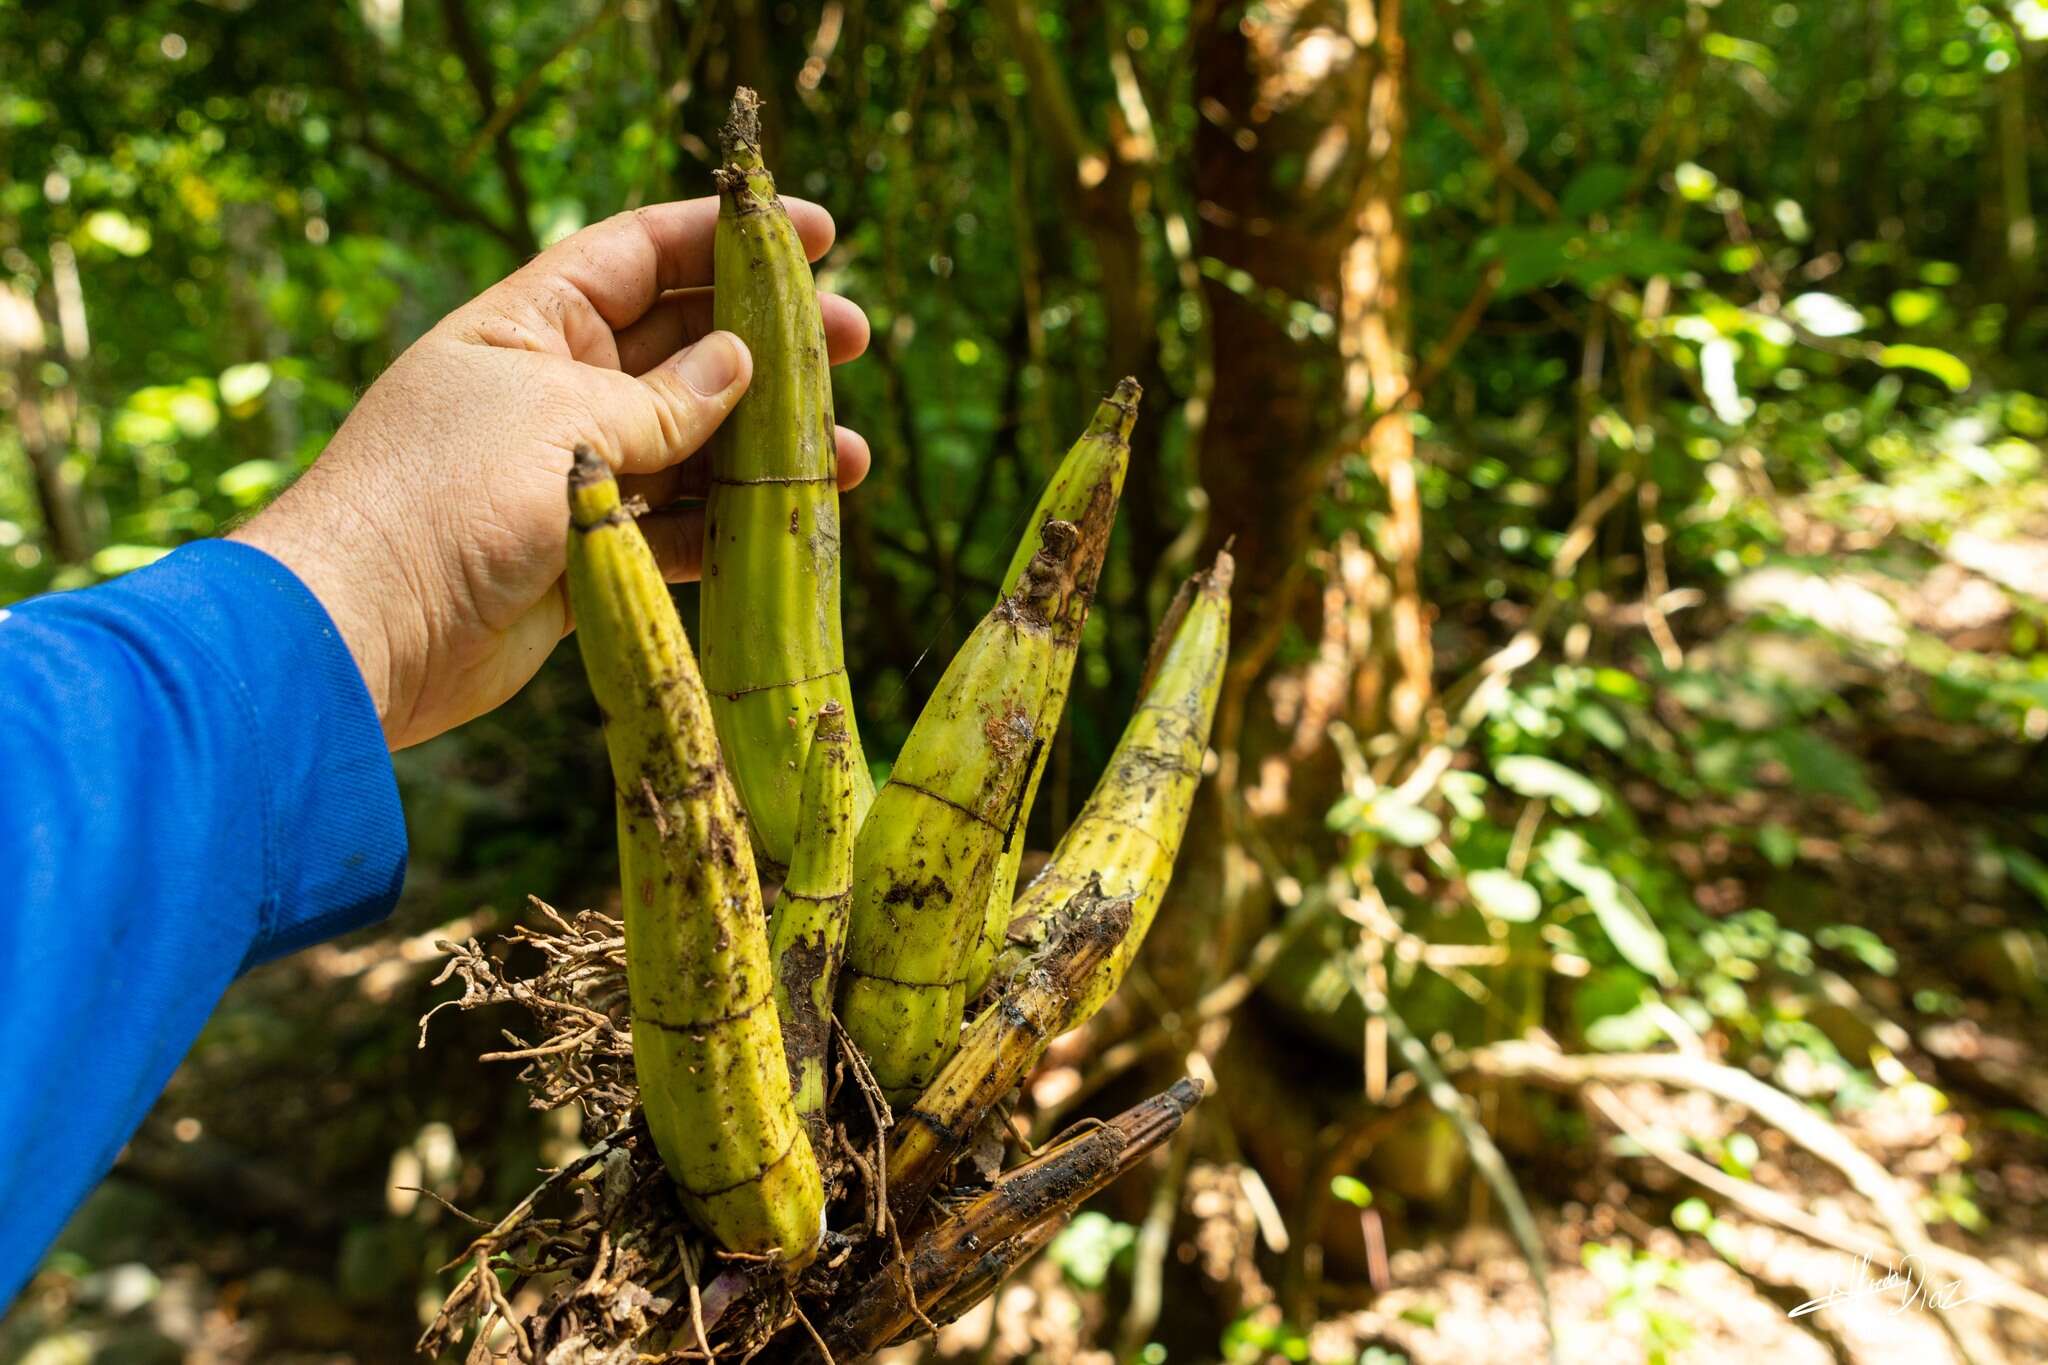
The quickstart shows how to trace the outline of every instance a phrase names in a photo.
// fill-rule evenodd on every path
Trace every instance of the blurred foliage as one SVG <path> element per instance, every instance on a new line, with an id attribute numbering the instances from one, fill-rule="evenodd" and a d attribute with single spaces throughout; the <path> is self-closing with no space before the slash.
<path id="1" fill-rule="evenodd" d="M 2048 8 L 2035 1 L 1445 0 L 1409 6 L 1405 216 L 1418 353 L 1478 318 L 1411 413 L 1425 526 L 1420 566 L 1445 696 L 1447 764 L 1421 785 L 1386 779 L 1390 737 L 1348 733 L 1342 791 L 1262 864 L 1297 912 L 1265 1000 L 1334 1047 L 1358 1049 L 1366 1014 L 1335 959 L 1361 940 L 1347 909 L 1373 898 L 1418 948 L 1385 959 L 1391 997 L 1419 1035 L 1472 1042 L 1542 1026 L 1589 1049 L 1636 1050 L 1706 1035 L 1798 1094 L 1849 1109 L 1914 1084 L 1887 1062 L 1903 1035 L 1985 996 L 2042 1006 L 2048 876 L 2048 328 L 2036 205 L 2048 194 Z M 989 7 L 833 0 L 362 0 L 352 5 L 0 0 L 0 603 L 113 576 L 248 514 L 316 456 L 362 387 L 434 319 L 550 241 L 622 207 L 708 192 L 712 133 L 735 82 L 764 89 L 782 188 L 826 204 L 841 231 L 819 279 L 868 308 L 875 347 L 837 376 L 841 418 L 874 442 L 876 473 L 847 506 L 848 647 L 872 744 L 887 753 L 990 595 L 1037 488 L 1113 374 L 1102 268 L 1060 191 L 1076 169 L 1033 132 L 1028 68 Z M 1155 539 L 1120 530 L 1033 842 L 1055 835 L 1100 768 L 1136 688 L 1150 626 L 1216 509 L 1200 488 L 1204 405 L 1217 366 L 1329 367 L 1343 342 L 1335 298 L 1296 298 L 1203 252 L 1192 149 L 1207 117 L 1193 80 L 1219 11 L 1187 0 L 1095 0 L 1034 15 L 1091 137 L 1151 148 L 1131 212 L 1153 296 Z M 426 925 L 526 891 L 604 887 L 611 852 L 581 679 L 559 658 L 510 709 L 400 759 L 414 835 L 411 922 Z M 1387 502 L 1341 413 L 1328 418 L 1336 459 L 1300 559 L 1349 543 L 1390 561 Z M 1684 1329 L 1653 1306 L 1670 1264 L 1589 1244 L 1586 1263 L 1665 1356 L 1682 1351 Z M 1130 1225 L 1090 1213 L 1053 1244 L 1062 1273 L 1087 1289 L 1115 1281 L 1135 1239 Z M 1224 292 L 1273 317 L 1295 351 L 1251 358 L 1207 323 Z M 1227 1359 L 1305 1358 L 1306 1337 L 1268 1314 L 1229 1324 Z M 1316 660 L 1315 616 L 1239 602 L 1240 619 L 1279 631 L 1278 673 Z M 1954 857 L 1923 882 L 1844 869 L 1920 837 Z M 1982 1216 L 1955 1183 L 1931 1194 L 1943 1217 Z M 1486 671 L 1522 631 L 1534 636 L 1513 669 Z M 1679 1226 L 1715 1238 L 1712 1214 L 1680 1205 Z"/>

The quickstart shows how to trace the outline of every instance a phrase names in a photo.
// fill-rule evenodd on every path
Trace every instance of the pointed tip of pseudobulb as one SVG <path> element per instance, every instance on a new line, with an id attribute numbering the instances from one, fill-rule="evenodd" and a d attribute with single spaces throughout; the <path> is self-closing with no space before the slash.
<path id="1" fill-rule="evenodd" d="M 1142 388 L 1134 378 L 1126 377 L 1117 384 L 1112 392 L 1102 398 L 1089 424 L 1085 437 L 1111 436 L 1118 444 L 1126 441 L 1137 420 Z"/>
<path id="2" fill-rule="evenodd" d="M 1118 383 L 1108 401 L 1126 414 L 1123 429 L 1127 433 L 1136 420 L 1143 393 L 1143 386 L 1133 376 L 1125 376 Z"/>
<path id="3" fill-rule="evenodd" d="M 728 160 L 733 160 L 744 150 L 751 150 L 758 160 L 761 137 L 761 98 L 751 87 L 737 86 L 734 92 L 727 120 L 721 131 L 721 143 Z"/>
<path id="4" fill-rule="evenodd" d="M 572 490 L 582 489 L 615 477 L 610 467 L 589 445 L 580 443 L 574 448 L 569 479 Z"/>
<path id="5" fill-rule="evenodd" d="M 587 445 L 579 444 L 574 451 L 572 465 L 567 477 L 567 488 L 571 522 L 576 528 L 587 529 L 601 523 L 619 508 L 620 500 L 615 476 L 610 466 Z"/>
<path id="6" fill-rule="evenodd" d="M 1204 589 L 1214 596 L 1229 596 L 1234 578 L 1235 564 L 1231 549 L 1234 542 L 1233 538 L 1218 550 L 1215 560 L 1205 576 Z"/>

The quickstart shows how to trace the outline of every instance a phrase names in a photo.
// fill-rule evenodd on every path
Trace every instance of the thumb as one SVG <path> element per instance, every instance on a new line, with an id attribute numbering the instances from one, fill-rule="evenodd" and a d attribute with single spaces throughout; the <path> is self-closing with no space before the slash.
<path id="1" fill-rule="evenodd" d="M 751 381 L 752 361 L 745 343 L 729 332 L 713 332 L 637 378 L 614 371 L 589 370 L 602 384 L 594 412 L 602 438 L 592 443 L 621 474 L 645 474 L 665 469 L 696 453 L 735 405 Z"/>

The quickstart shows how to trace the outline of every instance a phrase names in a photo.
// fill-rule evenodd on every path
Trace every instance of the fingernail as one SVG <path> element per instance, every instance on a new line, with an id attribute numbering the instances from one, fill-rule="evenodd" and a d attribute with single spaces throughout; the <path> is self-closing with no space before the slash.
<path id="1" fill-rule="evenodd" d="M 681 355 L 677 363 L 678 374 L 692 388 L 705 397 L 716 397 L 724 393 L 739 377 L 742 361 L 736 341 L 728 334 L 720 332 L 707 335 Z"/>

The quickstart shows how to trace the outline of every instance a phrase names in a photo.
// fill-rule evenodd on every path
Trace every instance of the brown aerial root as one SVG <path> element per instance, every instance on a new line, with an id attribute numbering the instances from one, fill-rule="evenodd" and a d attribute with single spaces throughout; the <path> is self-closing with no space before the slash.
<path id="1" fill-rule="evenodd" d="M 716 1251 L 685 1212 L 639 1112 L 631 1052 L 622 925 L 612 917 L 588 910 L 570 919 L 535 899 L 550 927 L 515 927 L 498 946 L 443 943 L 451 958 L 440 979 L 460 978 L 464 994 L 435 1008 L 518 1005 L 533 1016 L 538 1042 L 505 1032 L 509 1047 L 484 1059 L 518 1061 L 536 1108 L 578 1105 L 589 1151 L 548 1175 L 502 1218 L 486 1227 L 445 1269 L 463 1271 L 418 1343 L 422 1351 L 442 1356 L 470 1336 L 469 1359 L 609 1365 L 741 1357 L 771 1339 L 790 1319 L 793 1297 L 771 1267 Z M 830 1179 L 850 1191 L 866 1191 L 865 1171 L 879 1174 L 884 1152 L 882 1131 L 847 1133 L 843 1123 L 817 1154 Z M 514 977 L 504 964 L 506 946 L 536 951 L 545 965 L 536 976 Z M 872 1235 L 867 1217 L 834 1233 L 838 1252 Z M 855 1209 L 880 1208 L 882 1192 L 877 1189 L 847 1196 Z"/>
<path id="2" fill-rule="evenodd" d="M 464 995 L 436 1006 L 421 1020 L 421 1043 L 432 1017 L 446 1007 L 467 1010 L 488 1005 L 515 1004 L 527 1010 L 539 1027 L 542 1041 L 531 1044 L 507 1030 L 508 1050 L 484 1055 L 482 1061 L 524 1061 L 519 1078 L 529 1087 L 537 1108 L 552 1109 L 574 1102 L 586 1117 L 586 1132 L 610 1133 L 626 1124 L 638 1102 L 632 1067 L 623 928 L 618 920 L 589 910 L 569 919 L 536 897 L 530 903 L 555 927 L 553 932 L 518 925 L 504 937 L 504 944 L 538 951 L 546 964 L 539 975 L 518 980 L 507 976 L 477 940 L 437 945 L 451 957 L 433 985 L 461 977 Z"/>

